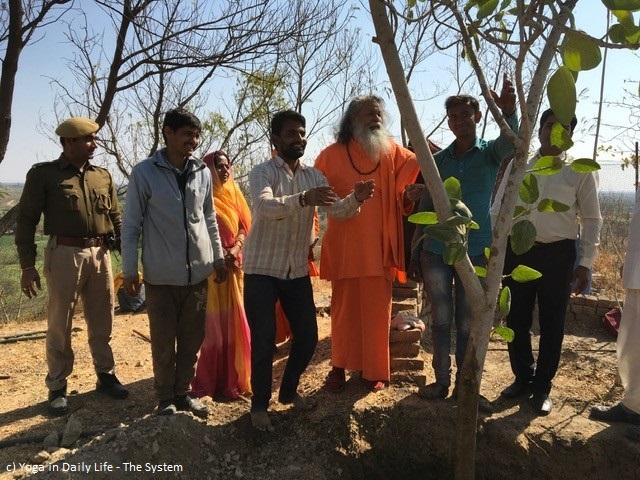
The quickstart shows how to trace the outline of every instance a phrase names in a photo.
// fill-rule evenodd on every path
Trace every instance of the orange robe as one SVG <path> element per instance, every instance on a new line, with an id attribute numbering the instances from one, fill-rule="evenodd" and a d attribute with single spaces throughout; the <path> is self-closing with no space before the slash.
<path id="1" fill-rule="evenodd" d="M 361 371 L 364 379 L 386 381 L 390 380 L 389 333 L 391 315 L 392 281 L 397 272 L 404 269 L 403 214 L 403 192 L 406 185 L 415 181 L 419 170 L 414 153 L 394 143 L 388 155 L 384 156 L 376 169 L 356 142 L 350 141 L 348 145 L 335 143 L 321 152 L 315 164 L 341 199 L 349 194 L 356 182 L 371 179 L 375 181 L 374 197 L 364 203 L 359 214 L 346 220 L 333 220 L 329 215 L 327 230 L 322 241 L 320 278 L 332 281 L 331 319 L 332 323 L 332 366 Z"/>

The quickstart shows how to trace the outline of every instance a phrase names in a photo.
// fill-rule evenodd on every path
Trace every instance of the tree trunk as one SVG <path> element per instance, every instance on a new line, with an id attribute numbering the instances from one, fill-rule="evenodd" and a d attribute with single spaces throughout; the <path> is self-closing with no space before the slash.
<path id="1" fill-rule="evenodd" d="M 9 141 L 11 126 L 11 121 L 12 103 L 15 85 L 15 79 L 18 68 L 18 61 L 23 47 L 22 36 L 23 18 L 24 14 L 21 0 L 9 0 L 9 24 L 6 50 L 0 75 L 0 163 L 2 162 L 6 154 Z"/>
<path id="2" fill-rule="evenodd" d="M 473 320 L 464 364 L 462 368 L 459 389 L 455 467 L 455 479 L 474 480 L 475 474 L 477 408 L 483 368 L 489 343 L 489 335 L 494 322 L 495 308 L 501 281 L 505 250 L 518 188 L 524 176 L 533 120 L 543 93 L 546 76 L 564 25 L 577 0 L 567 0 L 552 29 L 535 73 L 528 96 L 522 90 L 522 65 L 516 65 L 518 93 L 523 120 L 519 136 L 511 132 L 489 92 L 489 86 L 474 51 L 474 46 L 461 13 L 451 6 L 452 11 L 458 22 L 469 58 L 493 116 L 499 124 L 502 132 L 513 140 L 515 152 L 514 167 L 509 178 L 505 180 L 508 184 L 494 231 L 490 258 L 484 285 L 480 282 L 468 257 L 456 264 L 455 268 L 466 290 L 473 315 Z M 451 214 L 448 198 L 423 134 L 410 96 L 384 4 L 378 0 L 370 0 L 369 4 L 377 36 L 374 41 L 379 44 L 402 118 L 406 123 L 407 132 L 414 147 L 423 176 L 433 199 L 438 219 L 448 218 Z"/>
<path id="3" fill-rule="evenodd" d="M 422 131 L 408 88 L 384 4 L 378 0 L 369 0 L 371 13 L 377 36 L 374 41 L 379 44 L 402 118 L 406 123 L 406 129 L 417 156 L 422 174 L 433 199 L 438 218 L 449 218 L 451 214 L 450 203 L 425 137 Z M 460 478 L 475 478 L 475 445 L 478 399 L 480 381 L 476 372 L 482 372 L 482 363 L 469 363 L 463 374 L 459 400 L 458 427 L 458 445 L 465 445 L 469 454 L 456 459 L 456 474 L 458 462 L 463 464 L 461 470 L 466 473 Z M 456 270 L 463 281 L 475 319 L 485 320 L 493 316 L 493 309 L 487 306 L 482 286 L 468 257 L 456 265 Z M 468 352 L 477 349 L 470 340 Z M 488 345 L 488 334 L 486 339 L 485 352 Z"/>

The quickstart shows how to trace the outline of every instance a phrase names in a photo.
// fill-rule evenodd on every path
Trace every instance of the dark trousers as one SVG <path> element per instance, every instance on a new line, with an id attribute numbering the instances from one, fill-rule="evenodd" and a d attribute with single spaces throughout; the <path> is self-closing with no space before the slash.
<path id="1" fill-rule="evenodd" d="M 205 335 L 205 320 L 207 293 L 207 279 L 193 286 L 153 285 L 145 282 L 146 303 L 149 320 L 154 376 L 154 386 L 158 399 L 162 401 L 187 393 L 194 375 L 197 356 Z"/>
<path id="2" fill-rule="evenodd" d="M 508 344 L 511 367 L 517 381 L 523 383 L 530 382 L 533 393 L 549 393 L 559 364 L 564 333 L 566 311 L 571 289 L 570 285 L 576 253 L 574 240 L 563 240 L 546 244 L 536 244 L 527 252 L 521 255 L 516 255 L 509 246 L 505 258 L 504 274 L 508 275 L 517 265 L 525 265 L 542 273 L 542 277 L 532 282 L 518 283 L 508 277 L 503 283 L 511 289 L 511 306 L 506 325 L 515 332 L 514 341 Z M 538 358 L 535 365 L 532 349 L 530 328 L 532 324 L 534 306 L 537 297 L 538 304 L 540 335 Z"/>
<path id="3" fill-rule="evenodd" d="M 318 333 L 313 292 L 309 276 L 293 279 L 280 279 L 270 276 L 250 274 L 245 276 L 244 293 L 245 309 L 251 333 L 251 361 L 252 411 L 266 411 L 271 397 L 272 377 L 272 366 L 276 332 L 275 305 L 278 298 L 289 321 L 293 338 L 279 393 L 279 402 L 284 403 L 291 403 L 296 395 L 300 377 L 308 365 L 314 353 L 318 338 Z"/>

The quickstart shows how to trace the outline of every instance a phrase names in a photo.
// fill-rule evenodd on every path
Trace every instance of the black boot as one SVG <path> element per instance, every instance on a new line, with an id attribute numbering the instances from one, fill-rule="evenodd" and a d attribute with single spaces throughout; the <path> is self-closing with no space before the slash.
<path id="1" fill-rule="evenodd" d="M 49 391 L 48 400 L 48 411 L 51 415 L 56 416 L 61 416 L 66 414 L 69 410 L 66 395 L 66 387 L 53 391 Z"/>
<path id="2" fill-rule="evenodd" d="M 114 374 L 104 373 L 97 372 L 98 379 L 96 386 L 96 391 L 106 394 L 116 399 L 125 399 L 129 394 L 128 390 L 124 387 Z"/>

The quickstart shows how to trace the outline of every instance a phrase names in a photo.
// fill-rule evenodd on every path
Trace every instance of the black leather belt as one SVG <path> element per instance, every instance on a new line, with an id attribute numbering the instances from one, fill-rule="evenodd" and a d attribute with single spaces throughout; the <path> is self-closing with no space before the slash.
<path id="1" fill-rule="evenodd" d="M 98 247 L 102 246 L 104 242 L 104 236 L 94 237 L 77 237 L 57 235 L 56 238 L 57 244 L 67 246 L 82 248 Z"/>

